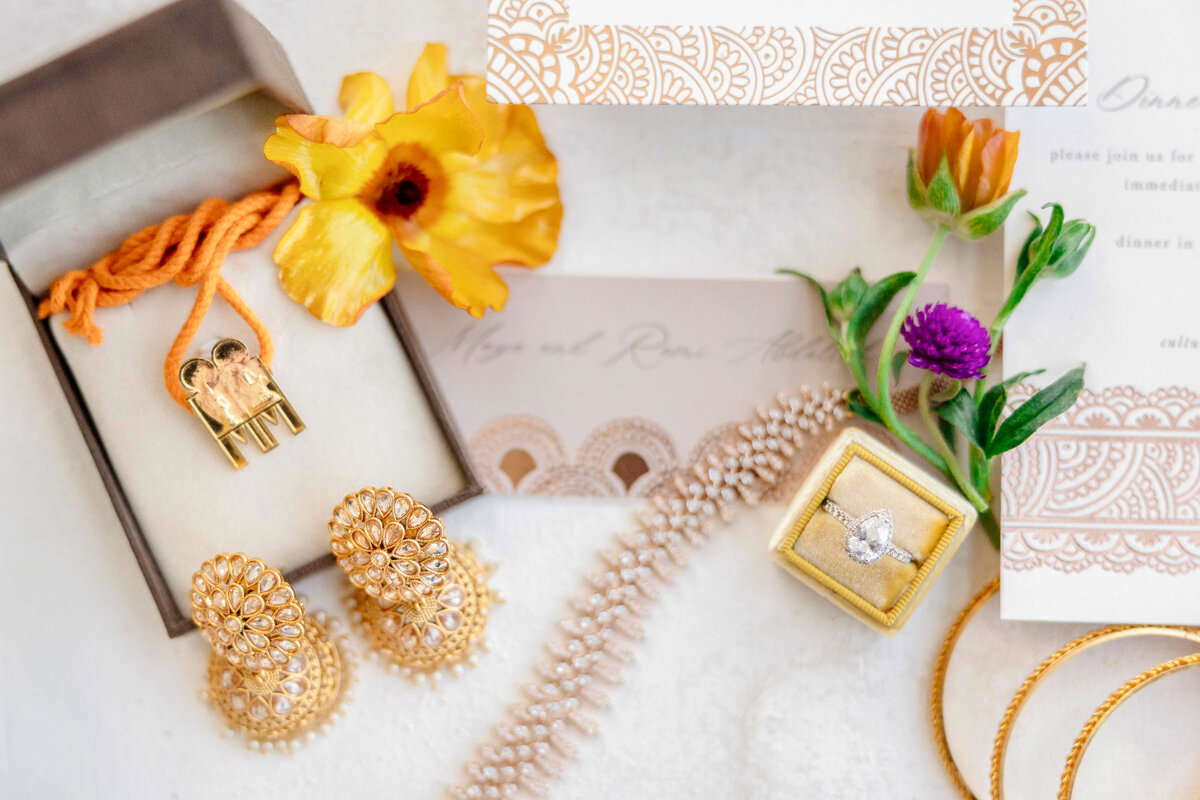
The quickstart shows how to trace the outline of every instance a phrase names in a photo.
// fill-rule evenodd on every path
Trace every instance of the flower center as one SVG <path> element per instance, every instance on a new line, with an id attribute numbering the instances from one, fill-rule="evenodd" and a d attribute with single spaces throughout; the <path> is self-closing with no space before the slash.
<path id="1" fill-rule="evenodd" d="M 386 215 L 394 215 L 408 220 L 421 208 L 427 198 L 429 187 L 429 179 L 421 170 L 410 164 L 399 164 L 396 169 L 392 179 L 386 186 L 379 200 L 379 210 Z"/>

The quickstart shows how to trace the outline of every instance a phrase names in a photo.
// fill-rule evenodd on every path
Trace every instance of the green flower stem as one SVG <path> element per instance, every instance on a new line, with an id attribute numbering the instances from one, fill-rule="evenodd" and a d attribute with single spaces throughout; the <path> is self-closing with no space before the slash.
<path id="1" fill-rule="evenodd" d="M 873 408 L 876 406 L 876 401 L 868 380 L 864 355 L 856 346 L 850 345 L 843 353 L 843 360 L 852 374 L 859 390 L 867 404 Z"/>
<path id="2" fill-rule="evenodd" d="M 979 520 L 994 547 L 999 550 L 1001 544 L 1000 539 L 1000 524 L 996 517 L 993 506 L 993 495 L 991 485 L 991 462 L 976 445 L 970 445 L 971 449 L 970 458 L 970 464 L 973 484 L 980 495 L 989 505 L 988 511 L 980 511 Z"/>
<path id="3" fill-rule="evenodd" d="M 986 533 L 990 541 L 995 548 L 999 550 L 1001 546 L 1001 527 L 993 509 L 990 507 L 979 512 L 979 523 Z"/>
<path id="4" fill-rule="evenodd" d="M 1014 301 L 1014 297 L 1011 293 L 1005 303 L 996 317 L 989 329 L 990 345 L 988 353 L 989 357 L 993 356 L 998 350 L 1004 328 L 1009 318 L 1015 310 L 1017 306 L 1017 301 Z"/>
<path id="5" fill-rule="evenodd" d="M 934 450 L 901 421 L 893 408 L 890 393 L 890 377 L 891 365 L 901 327 L 913 304 L 917 294 L 950 230 L 943 222 L 937 226 L 932 240 L 913 280 L 909 285 L 893 318 L 883 342 L 878 366 L 876 391 L 877 405 L 876 411 L 884 422 L 904 443 L 944 473 L 949 469 L 943 456 Z"/>
<path id="6" fill-rule="evenodd" d="M 930 402 L 930 395 L 934 373 L 926 371 L 919 387 L 918 404 L 921 415 L 937 449 L 945 461 L 950 474 L 961 492 L 979 512 L 989 511 L 989 504 L 978 492 L 942 434 Z"/>

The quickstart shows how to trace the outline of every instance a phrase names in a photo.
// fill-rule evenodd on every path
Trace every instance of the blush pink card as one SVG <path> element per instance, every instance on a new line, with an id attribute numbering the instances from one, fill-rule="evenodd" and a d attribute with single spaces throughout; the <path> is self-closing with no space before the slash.
<path id="1" fill-rule="evenodd" d="M 794 278 L 732 279 L 623 278 L 507 272 L 511 293 L 505 312 L 477 320 L 441 301 L 425 283 L 411 274 L 400 276 L 404 303 L 455 418 L 469 442 L 468 450 L 482 482 L 491 492 L 604 496 L 644 496 L 677 469 L 695 462 L 697 453 L 727 435 L 733 425 L 781 392 L 806 384 L 848 385 L 849 378 L 828 333 L 820 305 L 810 288 Z M 782 500 L 803 475 L 800 461 L 793 481 L 786 480 L 776 492 Z M 925 290 L 929 301 L 945 298 L 944 287 Z"/>

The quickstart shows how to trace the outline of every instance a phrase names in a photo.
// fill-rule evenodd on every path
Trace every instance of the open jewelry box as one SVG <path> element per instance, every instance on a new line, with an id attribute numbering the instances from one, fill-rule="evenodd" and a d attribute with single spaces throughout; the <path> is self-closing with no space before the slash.
<path id="1" fill-rule="evenodd" d="M 232 2 L 180 0 L 0 87 L 0 255 L 26 303 L 170 636 L 193 629 L 187 609 L 190 577 L 204 560 L 224 551 L 245 551 L 285 570 L 290 581 L 331 564 L 326 523 L 343 496 L 366 485 L 394 485 L 440 512 L 482 491 L 394 292 L 347 329 L 326 326 L 284 293 L 271 255 L 291 216 L 259 247 L 231 254 L 221 272 L 270 330 L 275 343 L 274 378 L 307 427 L 295 436 L 276 425 L 278 447 L 267 453 L 243 446 L 249 465 L 235 472 L 200 423 L 172 400 L 164 385 L 163 360 L 191 307 L 197 289 L 164 283 L 125 305 L 96 311 L 105 340 L 96 348 L 62 329 L 63 316 L 37 321 L 37 303 L 55 277 L 85 267 L 146 226 L 191 210 L 209 196 L 232 200 L 283 181 L 288 175 L 263 157 L 262 147 L 278 114 L 305 109 L 306 101 L 279 45 L 260 24 Z M 222 337 L 238 337 L 257 353 L 254 334 L 218 297 L 186 356 L 203 356 Z"/>
<path id="2" fill-rule="evenodd" d="M 976 511 L 964 498 L 870 435 L 855 428 L 845 428 L 824 452 L 797 493 L 770 545 L 771 555 L 790 573 L 867 625 L 890 636 L 905 624 L 977 520 Z M 886 546 L 879 541 L 879 520 L 885 513 L 887 521 Z"/>

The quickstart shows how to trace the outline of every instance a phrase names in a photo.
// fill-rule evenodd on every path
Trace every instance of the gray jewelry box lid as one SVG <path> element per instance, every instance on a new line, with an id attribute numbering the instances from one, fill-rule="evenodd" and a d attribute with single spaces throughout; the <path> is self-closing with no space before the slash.
<path id="1" fill-rule="evenodd" d="M 183 114 L 228 102 L 254 92 L 265 92 L 289 110 L 306 111 L 307 101 L 280 45 L 261 24 L 231 0 L 179 0 L 0 86 L 0 198 L 93 152 Z M 175 637 L 194 629 L 190 617 L 175 601 L 107 453 L 76 381 L 49 328 L 53 321 L 37 319 L 38 301 L 15 265 L 9 263 L 0 241 L 0 257 L 23 295 L 47 356 L 57 376 L 169 635 Z M 394 291 L 381 304 L 422 388 L 465 483 L 459 491 L 430 505 L 437 514 L 484 491 L 471 467 L 461 438 Z M 303 565 L 285 565 L 289 581 L 334 564 L 329 554 Z M 264 140 L 273 120 L 264 119 Z"/>

